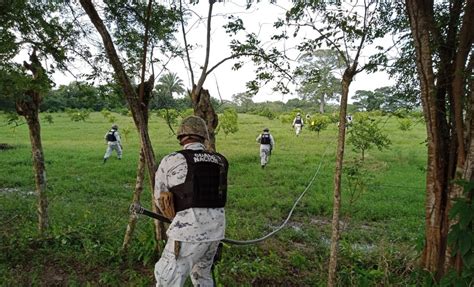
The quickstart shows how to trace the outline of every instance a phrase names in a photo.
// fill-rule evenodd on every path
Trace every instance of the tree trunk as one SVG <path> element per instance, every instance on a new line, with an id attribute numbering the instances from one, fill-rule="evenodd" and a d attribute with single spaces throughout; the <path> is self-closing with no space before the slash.
<path id="1" fill-rule="evenodd" d="M 18 114 L 25 117 L 29 128 L 29 133 L 32 150 L 32 155 L 35 178 L 35 189 L 37 198 L 38 229 L 40 234 L 43 234 L 47 232 L 49 226 L 48 203 L 46 192 L 46 173 L 45 162 L 41 138 L 41 129 L 39 119 L 39 107 L 42 100 L 41 94 L 38 91 L 30 90 L 25 93 L 26 98 L 16 101 L 16 109 Z M 34 50 L 30 57 L 31 64 L 24 62 L 24 67 L 31 71 L 34 80 L 41 81 L 45 73 L 36 55 L 36 51 Z"/>
<path id="2" fill-rule="evenodd" d="M 131 110 L 133 119 L 139 133 L 139 137 L 141 142 L 141 146 L 144 152 L 145 160 L 149 175 L 149 179 L 153 198 L 155 167 L 154 153 L 148 133 L 146 115 L 140 107 L 141 105 L 141 101 L 136 92 L 135 92 L 116 51 L 111 37 L 102 20 L 98 14 L 94 6 L 90 0 L 80 0 L 81 5 L 98 31 L 103 41 L 104 47 L 110 62 L 114 70 L 117 79 L 123 90 Z M 157 240 L 162 240 L 161 235 L 165 232 L 161 230 L 162 224 L 155 222 L 155 235 Z M 157 211 L 157 208 L 154 203 L 152 207 L 153 211 Z"/>
<path id="3" fill-rule="evenodd" d="M 324 92 L 321 96 L 320 103 L 320 108 L 319 110 L 321 114 L 324 114 L 325 100 L 325 95 Z"/>
<path id="4" fill-rule="evenodd" d="M 420 75 L 421 97 L 426 124 L 427 132 L 428 150 L 426 198 L 425 213 L 425 244 L 421 260 L 422 266 L 426 269 L 434 274 L 436 281 L 440 279 L 443 273 L 443 268 L 447 243 L 447 219 L 446 208 L 448 196 L 447 170 L 448 164 L 446 160 L 449 155 L 445 140 L 440 127 L 444 120 L 438 109 L 438 103 L 443 105 L 446 103 L 436 100 L 436 95 L 435 78 L 432 63 L 432 53 L 430 39 L 430 27 L 433 27 L 429 21 L 432 16 L 432 7 L 419 6 L 418 1 L 410 1 L 406 0 L 406 4 L 416 51 L 417 61 L 416 61 L 418 73 Z"/>
<path id="5" fill-rule="evenodd" d="M 421 260 L 422 267 L 434 274 L 435 281 L 439 281 L 447 270 L 454 265 L 460 271 L 461 266 L 459 259 L 452 260 L 450 251 L 447 245 L 447 237 L 450 226 L 455 222 L 450 222 L 448 216 L 452 200 L 462 196 L 462 190 L 457 186 L 450 183 L 453 179 L 462 177 L 466 178 L 466 173 L 469 168 L 466 161 L 468 150 L 471 144 L 471 139 L 466 140 L 464 136 L 464 125 L 462 112 L 463 98 L 465 94 L 464 83 L 466 76 L 465 63 L 474 38 L 472 29 L 474 9 L 474 1 L 469 0 L 464 7 L 465 11 L 461 14 L 462 2 L 454 1 L 450 7 L 450 16 L 446 34 L 440 30 L 439 24 L 434 22 L 433 1 L 412 1 L 407 0 L 406 5 L 415 46 L 417 71 L 420 77 L 421 97 L 427 132 L 428 150 L 425 225 L 425 244 Z M 433 69 L 433 59 L 435 54 L 439 55 L 439 67 Z M 458 29 L 460 14 L 464 17 L 461 29 Z M 439 51 L 432 50 L 434 46 Z M 439 75 L 434 74 L 435 69 Z"/>
<path id="6" fill-rule="evenodd" d="M 331 243 L 330 258 L 328 270 L 328 286 L 332 287 L 336 285 L 337 255 L 338 257 L 338 245 L 340 229 L 339 223 L 341 202 L 341 182 L 343 163 L 345 143 L 346 121 L 347 105 L 348 99 L 349 87 L 354 75 L 353 69 L 347 68 L 344 73 L 342 81 L 342 92 L 340 108 L 339 120 L 338 141 L 336 157 L 336 165 L 334 179 L 334 192 L 333 207 L 332 228 Z"/>
<path id="7" fill-rule="evenodd" d="M 196 87 L 194 87 L 191 93 L 191 97 L 194 111 L 194 115 L 200 117 L 206 121 L 209 133 L 209 141 L 205 141 L 206 149 L 212 151 L 216 151 L 215 136 L 215 130 L 218 124 L 218 117 L 214 110 L 210 100 L 210 95 L 208 90 L 201 88 L 199 94 Z"/>
<path id="8" fill-rule="evenodd" d="M 145 171 L 145 161 L 144 152 L 142 148 L 140 151 L 140 155 L 138 163 L 137 170 L 136 182 L 132 200 L 132 204 L 138 203 L 139 205 L 141 196 L 143 190 L 143 186 Z M 122 247 L 123 251 L 127 251 L 131 241 L 132 237 L 136 224 L 136 215 L 132 214 L 129 217 L 129 219 Z"/>

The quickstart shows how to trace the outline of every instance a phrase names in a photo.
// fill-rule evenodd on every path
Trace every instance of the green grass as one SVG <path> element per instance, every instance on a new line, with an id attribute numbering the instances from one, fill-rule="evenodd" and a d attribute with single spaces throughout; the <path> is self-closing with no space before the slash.
<path id="1" fill-rule="evenodd" d="M 34 185 L 28 130 L 26 124 L 13 129 L 3 123 L 0 127 L 0 143 L 7 143 L 15 148 L 0 151 L 0 282 L 7 286 L 35 286 L 56 285 L 79 286 L 154 286 L 153 267 L 159 256 L 154 250 L 152 220 L 140 217 L 131 249 L 127 255 L 121 254 L 120 249 L 128 219 L 128 209 L 134 188 L 139 148 L 139 140 L 131 118 L 115 114 L 121 132 L 127 127 L 133 131 L 124 140 L 124 157 L 120 162 L 114 156 L 103 166 L 102 159 L 106 146 L 102 138 L 111 125 L 100 113 L 92 113 L 87 122 L 71 122 L 66 114 L 53 114 L 54 124 L 42 123 L 42 139 L 46 162 L 51 231 L 44 239 L 37 236 Z M 331 227 L 333 181 L 337 127 L 332 125 L 318 135 L 305 129 L 299 137 L 295 136 L 289 124 L 252 115 L 239 114 L 239 132 L 224 137 L 223 133 L 217 136 L 217 148 L 230 162 L 226 237 L 239 240 L 255 239 L 271 231 L 283 222 L 296 199 L 307 186 L 321 164 L 320 170 L 287 226 L 276 235 L 260 244 L 242 247 L 225 245 L 222 261 L 216 267 L 219 284 L 226 286 L 325 286 Z M 338 278 L 340 286 L 397 286 L 416 285 L 422 276 L 416 269 L 416 259 L 423 234 L 424 216 L 424 196 L 426 151 L 424 125 L 418 124 L 411 131 L 401 132 L 395 119 L 389 118 L 383 128 L 392 142 L 392 147 L 387 151 L 368 150 L 364 164 L 366 172 L 372 179 L 359 199 L 350 205 L 344 178 L 342 188 L 342 231 Z M 153 115 L 150 121 L 150 133 L 157 162 L 165 155 L 179 148 L 176 140 L 162 120 Z M 254 141 L 264 126 L 269 128 L 277 143 L 266 170 L 260 169 L 258 144 Z M 345 165 L 360 157 L 346 146 Z M 150 191 L 147 183 L 142 200 L 143 206 L 150 207 Z"/>

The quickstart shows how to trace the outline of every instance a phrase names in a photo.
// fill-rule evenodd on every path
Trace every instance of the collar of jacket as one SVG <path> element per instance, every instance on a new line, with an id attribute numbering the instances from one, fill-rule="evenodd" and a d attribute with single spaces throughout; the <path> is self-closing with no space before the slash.
<path id="1" fill-rule="evenodd" d="M 205 148 L 204 144 L 197 142 L 192 142 L 194 143 L 190 143 L 183 146 L 183 149 L 198 150 L 205 150 Z"/>

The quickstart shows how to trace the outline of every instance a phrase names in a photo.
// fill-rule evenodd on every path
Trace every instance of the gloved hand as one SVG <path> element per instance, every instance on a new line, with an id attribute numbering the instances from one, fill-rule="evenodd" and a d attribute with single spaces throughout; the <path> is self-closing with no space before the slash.
<path id="1" fill-rule="evenodd" d="M 171 192 L 161 192 L 159 197 L 158 200 L 159 205 L 158 206 L 162 214 L 166 217 L 170 219 L 173 219 L 176 213 L 175 212 L 174 206 L 173 195 Z"/>

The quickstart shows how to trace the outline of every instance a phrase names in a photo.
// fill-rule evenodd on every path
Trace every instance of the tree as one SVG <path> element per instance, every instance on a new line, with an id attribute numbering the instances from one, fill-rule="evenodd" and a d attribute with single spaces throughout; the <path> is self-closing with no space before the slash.
<path id="1" fill-rule="evenodd" d="M 334 196 L 331 246 L 328 281 L 328 286 L 334 286 L 336 281 L 337 254 L 339 235 L 339 217 L 341 201 L 341 177 L 344 153 L 345 137 L 345 127 L 347 108 L 347 102 L 350 85 L 356 75 L 365 70 L 374 70 L 377 66 L 386 57 L 384 49 L 369 56 L 369 60 L 362 64 L 361 55 L 365 47 L 373 43 L 375 39 L 383 37 L 388 30 L 387 23 L 390 23 L 391 3 L 387 2 L 367 1 L 363 3 L 354 3 L 338 2 L 332 3 L 324 1 L 296 1 L 287 15 L 287 23 L 296 27 L 296 34 L 301 31 L 307 32 L 304 40 L 298 47 L 300 51 L 309 53 L 318 49 L 323 45 L 337 52 L 344 65 L 344 70 L 341 83 L 341 95 L 340 104 L 338 142 L 336 158 L 336 166 L 334 178 Z M 314 35 L 313 38 L 306 35 Z"/>
<path id="2" fill-rule="evenodd" d="M 176 73 L 169 73 L 165 74 L 159 78 L 158 83 L 155 87 L 155 89 L 157 92 L 157 96 L 160 97 L 168 96 L 172 98 L 173 98 L 173 94 L 177 94 L 180 95 L 184 93 L 185 91 L 182 80 L 180 79 Z"/>
<path id="3" fill-rule="evenodd" d="M 0 82 L 1 98 L 8 102 L 13 102 L 17 113 L 25 118 L 28 125 L 31 144 L 37 199 L 38 227 L 40 234 L 47 232 L 49 224 L 45 159 L 42 146 L 41 135 L 41 127 L 39 119 L 39 109 L 44 96 L 49 90 L 51 86 L 50 74 L 56 69 L 65 70 L 68 59 L 68 49 L 76 45 L 76 34 L 73 30 L 71 24 L 66 17 L 59 17 L 59 15 L 65 16 L 66 14 L 61 5 L 55 2 L 8 1 L 0 3 L 0 25 L 1 29 L 0 44 Z M 27 51 L 29 58 L 20 64 L 18 60 L 20 53 Z M 44 60 L 50 60 L 49 72 L 40 63 Z M 76 49 L 80 49 L 79 44 Z"/>
<path id="4" fill-rule="evenodd" d="M 243 93 L 239 93 L 232 96 L 232 100 L 240 107 L 243 109 L 240 111 L 246 113 L 253 104 L 253 100 L 252 100 L 254 95 L 252 93 L 244 92 Z"/>
<path id="5" fill-rule="evenodd" d="M 380 92 L 380 90 L 378 91 L 373 91 L 359 90 L 355 92 L 354 98 L 352 99 L 356 101 L 353 103 L 359 110 L 364 111 L 368 111 L 381 110 L 387 96 L 386 94 Z"/>
<path id="6" fill-rule="evenodd" d="M 335 96 L 341 92 L 340 80 L 333 74 L 344 67 L 344 63 L 340 55 L 334 50 L 326 49 L 306 52 L 298 59 L 301 66 L 297 69 L 296 73 L 301 80 L 301 87 L 297 90 L 300 96 L 304 100 L 309 100 L 320 104 L 320 113 L 324 113 L 324 108 L 327 101 L 337 97 Z"/>
<path id="7" fill-rule="evenodd" d="M 428 150 L 425 223 L 425 243 L 421 261 L 423 268 L 433 273 L 436 281 L 440 280 L 449 268 L 455 268 L 460 274 L 463 263 L 460 254 L 452 254 L 447 244 L 448 232 L 455 222 L 448 217 L 453 201 L 463 196 L 462 187 L 454 183 L 452 179 L 463 179 L 468 182 L 474 180 L 474 154 L 472 110 L 473 95 L 472 88 L 472 70 L 474 66 L 474 53 L 472 49 L 474 38 L 474 0 L 465 1 L 447 1 L 441 2 L 427 1 L 406 1 L 405 4 L 411 38 L 405 45 L 413 45 L 416 57 L 415 65 L 418 76 L 422 106 L 426 124 Z"/>
<path id="8" fill-rule="evenodd" d="M 391 142 L 386 134 L 384 134 L 375 119 L 362 117 L 357 119 L 351 126 L 348 132 L 349 134 L 348 143 L 353 145 L 353 149 L 357 152 L 361 152 L 361 160 L 364 161 L 365 157 L 365 151 L 370 150 L 374 146 L 380 150 L 390 147 Z"/>
<path id="9" fill-rule="evenodd" d="M 140 159 L 145 161 L 139 163 L 137 170 L 137 182 L 136 186 L 140 187 L 143 180 L 143 174 L 138 174 L 145 169 L 141 166 L 146 163 L 152 194 L 152 211 L 159 212 L 153 197 L 155 166 L 154 153 L 148 132 L 148 108 L 154 81 L 154 74 L 150 75 L 149 80 L 145 81 L 145 74 L 147 62 L 149 39 L 153 44 L 162 40 L 166 42 L 169 33 L 173 31 L 175 11 L 169 10 L 160 5 L 153 6 L 150 0 L 147 5 L 140 5 L 134 6 L 125 1 L 116 1 L 108 2 L 106 7 L 107 17 L 115 21 L 116 28 L 114 35 L 122 48 L 127 52 L 129 65 L 124 65 L 118 54 L 112 37 L 93 3 L 89 0 L 80 0 L 81 5 L 99 34 L 100 34 L 107 57 L 113 69 L 116 78 L 122 89 L 132 113 L 133 120 L 138 131 L 141 143 Z M 163 223 L 155 220 L 155 234 L 157 241 L 165 238 Z M 140 84 L 135 89 L 130 79 L 129 73 L 140 69 Z M 134 194 L 134 202 L 139 201 L 141 189 L 137 189 Z M 131 216 L 127 230 L 133 231 L 134 220 Z M 124 242 L 124 249 L 131 234 L 127 233 Z M 139 46 L 140 42 L 134 39 L 142 39 L 143 46 Z M 153 12 L 153 21 L 150 20 Z"/>
<path id="10" fill-rule="evenodd" d="M 324 115 L 316 115 L 312 117 L 311 118 L 309 124 L 308 122 L 309 127 L 309 130 L 314 131 L 316 131 L 319 137 L 319 135 L 320 131 L 325 130 L 331 122 L 329 118 L 330 117 L 328 117 Z"/>

